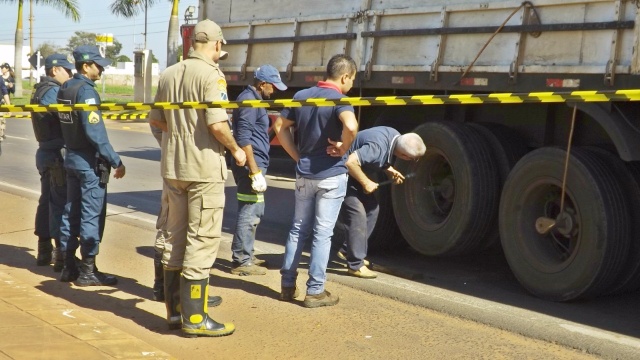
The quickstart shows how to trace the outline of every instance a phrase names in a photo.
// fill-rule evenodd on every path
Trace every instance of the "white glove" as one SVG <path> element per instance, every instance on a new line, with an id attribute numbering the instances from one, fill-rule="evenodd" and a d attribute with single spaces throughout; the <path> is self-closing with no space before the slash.
<path id="1" fill-rule="evenodd" d="M 251 186 L 254 191 L 258 193 L 261 193 L 266 191 L 267 187 L 267 185 L 265 177 L 263 176 L 261 171 L 256 172 L 258 173 L 250 174 L 249 177 L 250 177 L 252 181 Z"/>

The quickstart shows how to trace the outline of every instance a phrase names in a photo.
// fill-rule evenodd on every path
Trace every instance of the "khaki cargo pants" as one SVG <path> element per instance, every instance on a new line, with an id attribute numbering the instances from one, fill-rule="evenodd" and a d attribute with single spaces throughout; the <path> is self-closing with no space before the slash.
<path id="1" fill-rule="evenodd" d="M 209 277 L 209 271 L 216 259 L 221 239 L 223 214 L 225 201 L 224 182 L 193 182 L 168 179 L 164 179 L 168 203 L 166 229 L 169 234 L 163 255 L 163 262 L 168 270 L 177 270 L 181 269 L 184 277 L 189 280 L 201 280 Z"/>

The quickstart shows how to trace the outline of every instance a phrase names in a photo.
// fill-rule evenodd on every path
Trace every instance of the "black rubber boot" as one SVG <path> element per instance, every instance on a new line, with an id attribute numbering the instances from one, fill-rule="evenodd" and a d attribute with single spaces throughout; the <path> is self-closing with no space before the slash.
<path id="1" fill-rule="evenodd" d="M 184 337 L 194 337 L 201 336 L 214 337 L 230 335 L 235 331 L 235 326 L 231 323 L 220 324 L 212 319 L 208 316 L 208 278 L 200 280 L 188 280 L 181 276 L 180 279 L 180 292 L 182 319 L 182 329 Z"/>
<path id="2" fill-rule="evenodd" d="M 169 328 L 173 330 L 181 328 L 180 298 L 180 270 L 164 270 L 163 281 L 164 279 L 164 286 L 165 302 L 167 313 L 167 321 Z"/>
<path id="3" fill-rule="evenodd" d="M 83 258 L 80 266 L 78 279 L 73 283 L 77 286 L 83 287 L 90 286 L 108 286 L 113 285 L 118 282 L 115 277 L 95 271 L 95 256 L 87 256 Z"/>
<path id="4" fill-rule="evenodd" d="M 78 278 L 79 274 L 78 268 L 76 262 L 76 258 L 74 254 L 67 252 L 63 252 L 62 254 L 64 266 L 61 273 L 60 280 L 62 282 L 73 282 Z"/>
<path id="5" fill-rule="evenodd" d="M 153 300 L 161 302 L 165 300 L 164 289 L 164 271 L 163 266 L 161 261 L 163 253 L 156 250 L 154 257 L 154 271 L 155 273 L 153 289 Z"/>
<path id="6" fill-rule="evenodd" d="M 52 256 L 53 246 L 50 238 L 43 237 L 39 237 L 38 242 L 37 257 L 36 262 L 37 266 L 46 266 L 50 264 L 52 260 Z"/>

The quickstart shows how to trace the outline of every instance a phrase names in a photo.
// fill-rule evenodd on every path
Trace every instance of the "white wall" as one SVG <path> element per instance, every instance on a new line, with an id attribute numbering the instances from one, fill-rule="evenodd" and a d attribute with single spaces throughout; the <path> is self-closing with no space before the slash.
<path id="1" fill-rule="evenodd" d="M 15 48 L 14 44 L 0 44 L 0 63 L 6 63 L 10 64 L 16 73 L 18 67 L 14 66 Z M 28 78 L 31 66 L 28 61 L 28 59 L 30 52 L 30 46 L 23 46 L 22 55 L 22 78 Z"/>

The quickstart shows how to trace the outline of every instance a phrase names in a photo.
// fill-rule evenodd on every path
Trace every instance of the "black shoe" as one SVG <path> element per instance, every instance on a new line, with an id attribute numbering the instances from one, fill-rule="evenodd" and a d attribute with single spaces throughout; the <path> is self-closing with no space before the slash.
<path id="1" fill-rule="evenodd" d="M 60 281 L 63 282 L 72 282 L 76 280 L 79 276 L 79 272 L 76 260 L 78 259 L 72 254 L 62 253 L 63 263 L 63 268 L 61 272 Z"/>
<path id="2" fill-rule="evenodd" d="M 95 257 L 91 256 L 87 256 L 86 258 L 83 258 L 78 277 L 74 284 L 81 287 L 92 286 L 112 286 L 117 284 L 117 278 L 111 275 L 100 272 L 95 270 Z"/>
<path id="3" fill-rule="evenodd" d="M 219 306 L 222 302 L 222 298 L 219 296 L 209 296 L 207 302 L 209 307 L 215 307 Z"/>
<path id="4" fill-rule="evenodd" d="M 53 252 L 53 261 L 54 263 L 53 268 L 54 272 L 61 272 L 64 267 L 64 259 L 62 255 L 62 251 L 61 251 L 60 247 L 56 247 Z"/>

